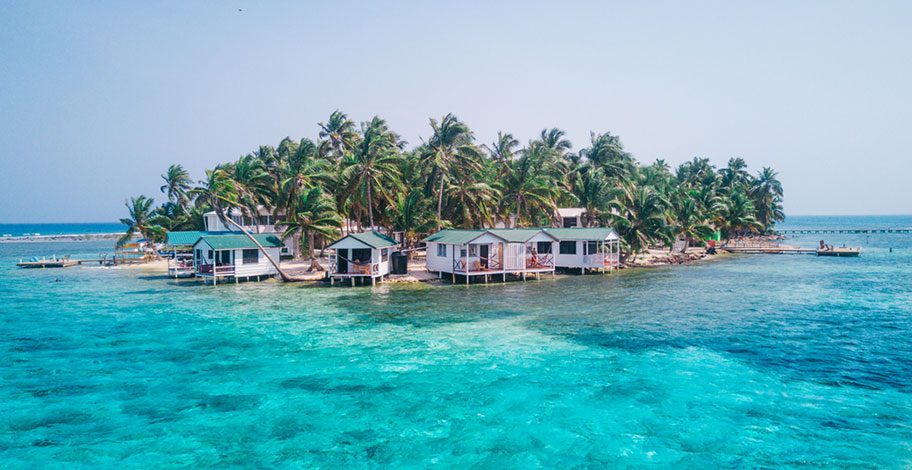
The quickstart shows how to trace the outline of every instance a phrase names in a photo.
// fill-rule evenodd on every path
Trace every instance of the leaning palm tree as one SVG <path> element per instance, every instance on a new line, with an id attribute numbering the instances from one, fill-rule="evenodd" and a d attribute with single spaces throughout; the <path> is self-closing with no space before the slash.
<path id="1" fill-rule="evenodd" d="M 437 218 L 442 220 L 443 205 L 445 186 L 457 171 L 462 174 L 480 169 L 481 152 L 472 144 L 474 137 L 468 126 L 460 121 L 452 114 L 447 114 L 439 124 L 435 119 L 431 118 L 430 123 L 433 133 L 431 137 L 427 142 L 420 158 L 422 163 L 427 167 L 430 173 L 428 182 L 431 186 L 437 181 Z"/>
<path id="2" fill-rule="evenodd" d="M 236 183 L 224 166 L 220 165 L 214 170 L 206 170 L 206 179 L 199 182 L 200 186 L 194 189 L 194 193 L 212 208 L 221 222 L 226 227 L 234 227 L 245 235 L 274 267 L 283 281 L 288 282 L 296 280 L 283 271 L 279 264 L 250 232 L 227 215 L 227 211 L 239 205 L 238 191 Z"/>
<path id="3" fill-rule="evenodd" d="M 129 218 L 120 219 L 121 223 L 127 226 L 125 234 L 118 239 L 117 245 L 121 246 L 130 241 L 135 232 L 137 233 L 148 242 L 150 247 L 154 240 L 162 238 L 166 230 L 159 224 L 167 220 L 161 216 L 156 215 L 152 209 L 154 200 L 143 195 L 125 201 L 125 206 L 128 210 L 129 214 Z"/>
<path id="4" fill-rule="evenodd" d="M 332 200 L 325 195 L 320 188 L 312 188 L 302 194 L 288 219 L 276 225 L 286 228 L 281 236 L 283 240 L 296 234 L 300 235 L 301 239 L 302 253 L 312 261 L 308 271 L 325 270 L 313 255 L 314 240 L 316 235 L 331 237 L 337 234 L 337 230 L 342 224 L 341 218 L 335 211 L 335 206 Z"/>
<path id="5" fill-rule="evenodd" d="M 162 192 L 167 194 L 168 200 L 178 205 L 185 210 L 190 200 L 189 195 L 191 188 L 192 181 L 187 171 L 181 165 L 177 164 L 169 167 L 166 173 L 161 175 L 165 183 L 160 189 Z"/>

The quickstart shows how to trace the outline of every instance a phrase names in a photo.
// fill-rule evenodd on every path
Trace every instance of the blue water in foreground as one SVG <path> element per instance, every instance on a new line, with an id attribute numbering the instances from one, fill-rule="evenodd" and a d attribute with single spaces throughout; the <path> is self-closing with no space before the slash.
<path id="1" fill-rule="evenodd" d="M 0 224 L 0 236 L 21 236 L 38 234 L 43 235 L 84 234 L 113 233 L 123 232 L 126 228 L 123 224 L 117 223 L 39 223 L 35 224 Z"/>
<path id="2" fill-rule="evenodd" d="M 267 282 L 214 287 L 161 278 L 135 269 L 82 267 L 59 270 L 17 270 L 10 265 L 45 244 L 3 243 L 0 253 L 0 468 L 497 468 L 912 468 L 912 235 L 823 235 L 828 244 L 864 247 L 861 258 L 821 258 L 805 255 L 744 255 L 684 266 L 483 286 L 315 288 Z M 111 242 L 47 243 L 43 251 L 75 254 L 104 252 Z M 813 247 L 821 235 L 787 241 Z M 794 217 L 788 224 L 818 223 Z M 848 217 L 839 223 L 865 223 Z"/>

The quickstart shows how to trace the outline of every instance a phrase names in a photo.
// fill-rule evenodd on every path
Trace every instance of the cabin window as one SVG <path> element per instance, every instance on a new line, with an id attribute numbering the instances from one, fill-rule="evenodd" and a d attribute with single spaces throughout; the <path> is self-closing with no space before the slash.
<path id="1" fill-rule="evenodd" d="M 243 264 L 257 264 L 259 261 L 259 253 L 258 249 L 243 249 Z"/>
<path id="2" fill-rule="evenodd" d="M 469 256 L 477 256 L 477 252 L 478 246 L 473 244 L 474 245 L 469 245 Z"/>
<path id="3" fill-rule="evenodd" d="M 213 252 L 212 250 L 208 250 L 207 259 L 212 260 L 213 260 Z"/>
<path id="4" fill-rule="evenodd" d="M 462 246 L 460 250 L 460 256 L 461 258 L 465 258 L 467 256 L 467 252 L 465 246 Z"/>
<path id="5" fill-rule="evenodd" d="M 585 254 L 594 254 L 598 253 L 599 249 L 598 248 L 598 242 L 594 241 L 588 241 L 587 244 L 587 253 Z"/>
<path id="6" fill-rule="evenodd" d="M 572 228 L 577 226 L 577 219 L 574 217 L 567 217 L 563 218 L 563 227 L 566 228 Z"/>
<path id="7" fill-rule="evenodd" d="M 576 241 L 561 241 L 559 245 L 559 253 L 563 255 L 576 255 Z"/>
<path id="8" fill-rule="evenodd" d="M 259 224 L 262 225 L 270 225 L 271 220 L 271 216 L 267 215 L 263 215 L 259 216 Z"/>
<path id="9" fill-rule="evenodd" d="M 446 245 L 441 243 L 437 245 L 437 256 L 440 257 L 445 257 L 447 256 L 447 252 Z"/>
<path id="10" fill-rule="evenodd" d="M 538 242 L 537 243 L 537 253 L 544 254 L 546 254 L 551 253 L 552 249 L 552 243 L 550 242 L 540 241 Z"/>
<path id="11" fill-rule="evenodd" d="M 387 262 L 389 257 L 389 249 L 385 248 L 381 250 L 381 261 L 383 262 Z"/>

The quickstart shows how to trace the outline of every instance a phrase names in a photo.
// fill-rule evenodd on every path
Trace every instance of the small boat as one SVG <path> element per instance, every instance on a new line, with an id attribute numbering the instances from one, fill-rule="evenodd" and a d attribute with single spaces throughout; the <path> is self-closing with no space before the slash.
<path id="1" fill-rule="evenodd" d="M 816 253 L 817 256 L 824 256 L 847 257 L 859 257 L 861 250 L 861 248 L 836 247 L 836 248 L 817 249 Z"/>

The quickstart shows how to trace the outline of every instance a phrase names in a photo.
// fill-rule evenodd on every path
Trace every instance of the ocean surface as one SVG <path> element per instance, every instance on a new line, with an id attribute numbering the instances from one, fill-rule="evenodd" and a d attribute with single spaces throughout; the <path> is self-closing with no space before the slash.
<path id="1" fill-rule="evenodd" d="M 739 255 L 683 266 L 492 285 L 397 286 L 316 288 L 267 282 L 214 287 L 122 268 L 78 267 L 59 270 L 18 270 L 11 265 L 19 258 L 53 253 L 93 255 L 109 249 L 112 242 L 0 243 L 0 469 L 271 468 L 667 468 L 684 469 L 747 468 L 912 468 L 912 234 L 845 234 L 791 238 L 786 242 L 812 247 L 823 237 L 828 244 L 863 247 L 860 258 L 819 258 L 807 255 Z M 912 217 L 793 218 L 780 228 L 851 227 L 912 226 Z"/>
<path id="2" fill-rule="evenodd" d="M 112 233 L 124 232 L 126 228 L 123 224 L 117 223 L 40 223 L 36 224 L 0 224 L 0 236 L 23 236 L 39 234 L 44 235 L 85 234 Z"/>

